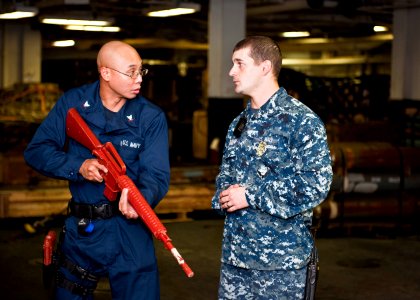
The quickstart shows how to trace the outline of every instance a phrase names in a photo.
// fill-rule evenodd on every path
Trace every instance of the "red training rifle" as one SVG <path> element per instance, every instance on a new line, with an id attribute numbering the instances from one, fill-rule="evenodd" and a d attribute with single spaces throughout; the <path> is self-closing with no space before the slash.
<path id="1" fill-rule="evenodd" d="M 107 168 L 109 172 L 101 174 L 105 182 L 104 196 L 110 201 L 115 201 L 119 192 L 126 188 L 128 189 L 128 200 L 142 220 L 157 239 L 164 243 L 165 248 L 169 250 L 175 258 L 187 276 L 188 277 L 193 277 L 194 273 L 181 256 L 177 250 L 172 244 L 166 229 L 146 200 L 130 178 L 126 174 L 126 166 L 114 147 L 110 141 L 102 145 L 100 142 L 79 114 L 75 108 L 70 108 L 67 114 L 66 123 L 66 131 L 67 135 L 89 149 L 99 162 Z"/>

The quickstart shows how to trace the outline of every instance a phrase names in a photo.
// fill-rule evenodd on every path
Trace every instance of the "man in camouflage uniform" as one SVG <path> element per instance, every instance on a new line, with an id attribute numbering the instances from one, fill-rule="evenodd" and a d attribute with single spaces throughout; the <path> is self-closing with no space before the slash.
<path id="1" fill-rule="evenodd" d="M 278 45 L 270 38 L 258 36 L 252 36 L 241 41 L 235 46 L 232 57 L 233 65 L 229 73 L 235 85 L 235 92 L 251 97 L 247 107 L 230 125 L 226 139 L 220 172 L 216 179 L 216 192 L 212 200 L 212 208 L 226 215 L 223 236 L 219 293 L 219 299 L 303 299 L 305 291 L 306 272 L 310 254 L 313 247 L 313 239 L 310 232 L 313 208 L 322 202 L 327 196 L 332 178 L 331 160 L 324 125 L 317 115 L 302 103 L 287 94 L 285 90 L 278 85 L 278 76 L 280 71 L 282 58 Z"/>

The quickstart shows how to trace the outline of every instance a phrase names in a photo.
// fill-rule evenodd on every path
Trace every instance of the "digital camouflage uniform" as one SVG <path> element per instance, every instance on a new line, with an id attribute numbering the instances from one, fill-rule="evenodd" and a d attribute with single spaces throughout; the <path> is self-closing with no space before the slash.
<path id="1" fill-rule="evenodd" d="M 327 197 L 332 178 L 331 159 L 324 125 L 317 115 L 306 106 L 286 93 L 282 87 L 257 111 L 252 113 L 250 105 L 231 123 L 227 135 L 220 172 L 216 179 L 216 192 L 212 201 L 212 208 L 225 213 L 219 204 L 219 193 L 235 183 L 246 187 L 246 199 L 250 207 L 226 214 L 223 236 L 221 284 L 219 292 L 219 299 L 298 299 L 303 297 L 306 275 L 306 268 L 313 245 L 313 240 L 309 229 L 312 221 L 312 210 Z M 243 282 L 235 286 L 238 274 L 231 270 L 231 266 L 246 270 L 271 271 L 270 276 L 275 277 L 271 283 L 277 286 L 277 297 L 273 298 L 267 295 L 251 295 L 240 297 L 242 289 L 249 291 L 252 282 Z M 245 129 L 238 139 L 232 133 L 241 117 L 246 117 L 247 121 Z M 281 282 L 288 287 L 296 286 L 296 290 L 282 289 Z M 290 276 L 297 271 L 292 281 L 283 275 Z M 270 285 L 270 281 L 263 280 L 264 285 Z M 258 274 L 257 279 L 266 275 Z M 230 298 L 229 294 L 237 296 Z"/>

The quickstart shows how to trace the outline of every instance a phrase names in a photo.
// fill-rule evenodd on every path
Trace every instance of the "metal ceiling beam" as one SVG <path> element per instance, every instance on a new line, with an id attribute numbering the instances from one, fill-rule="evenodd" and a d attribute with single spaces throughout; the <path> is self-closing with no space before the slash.
<path id="1" fill-rule="evenodd" d="M 281 12 L 285 12 L 296 11 L 310 8 L 308 5 L 307 0 L 295 0 L 291 1 L 286 1 L 280 4 L 270 5 L 262 5 L 255 7 L 248 7 L 247 10 L 247 16 L 253 16 L 265 14 L 271 14 Z"/>

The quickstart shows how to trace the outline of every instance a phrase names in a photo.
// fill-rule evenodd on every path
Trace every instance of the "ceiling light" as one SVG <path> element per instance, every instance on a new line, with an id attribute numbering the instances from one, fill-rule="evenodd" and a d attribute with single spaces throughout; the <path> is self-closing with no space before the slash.
<path id="1" fill-rule="evenodd" d="M 171 8 L 167 8 L 154 11 L 147 12 L 147 16 L 152 17 L 167 17 L 179 15 L 188 14 L 194 13 L 200 10 L 201 7 L 200 4 L 192 3 L 181 2 L 175 7 Z"/>
<path id="2" fill-rule="evenodd" d="M 385 26 L 374 26 L 374 28 L 373 28 L 375 32 L 384 32 L 388 31 L 388 28 Z"/>
<path id="3" fill-rule="evenodd" d="M 45 24 L 64 25 L 70 25 L 91 26 L 107 26 L 111 24 L 113 22 L 110 20 L 88 19 L 75 19 L 55 18 L 44 18 L 40 21 Z"/>
<path id="4" fill-rule="evenodd" d="M 112 26 L 91 26 L 73 25 L 69 25 L 65 27 L 65 29 L 70 30 L 88 31 L 105 32 L 118 32 L 122 29 L 120 27 Z"/>
<path id="5" fill-rule="evenodd" d="M 302 37 L 306 37 L 310 36 L 310 33 L 307 31 L 293 31 L 289 32 L 284 32 L 280 34 L 280 36 L 288 38 Z"/>
<path id="6" fill-rule="evenodd" d="M 24 6 L 20 6 L 18 5 L 11 10 L 7 12 L 0 14 L 0 19 L 15 19 L 26 18 L 35 16 L 38 12 L 38 9 L 34 7 Z"/>
<path id="7" fill-rule="evenodd" d="M 63 40 L 59 41 L 55 41 L 51 44 L 55 47 L 70 47 L 75 45 L 75 41 L 73 40 Z"/>

